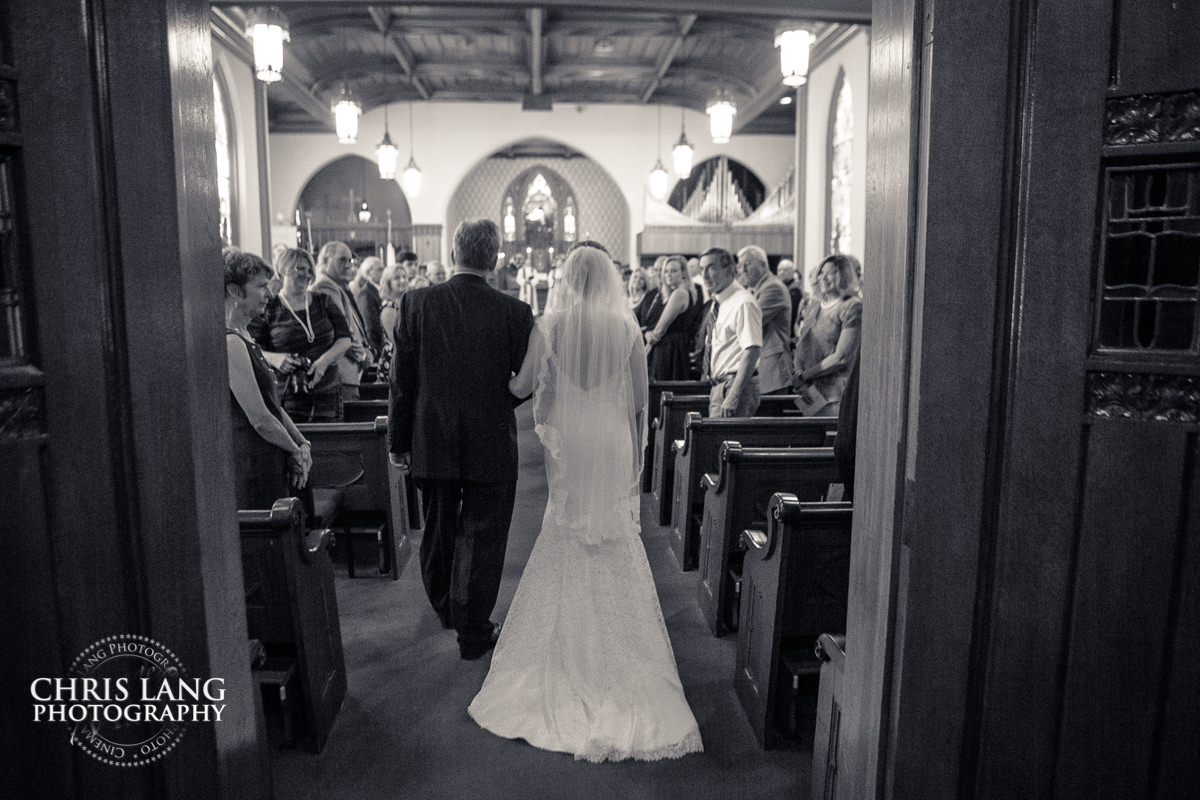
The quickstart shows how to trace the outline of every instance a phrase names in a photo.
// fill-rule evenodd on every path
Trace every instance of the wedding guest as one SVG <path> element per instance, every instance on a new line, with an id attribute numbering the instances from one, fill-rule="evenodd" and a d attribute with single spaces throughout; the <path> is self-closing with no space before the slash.
<path id="1" fill-rule="evenodd" d="M 762 346 L 762 331 L 761 312 L 752 294 L 735 280 L 736 262 L 734 256 L 725 249 L 714 247 L 701 254 L 701 264 L 706 286 L 715 308 L 709 347 L 709 374 L 713 383 L 709 404 L 709 417 L 751 417 L 758 408 L 760 396 L 755 370 Z"/>
<path id="2" fill-rule="evenodd" d="M 359 266 L 356 276 L 350 283 L 349 287 L 363 319 L 366 338 L 370 348 L 377 354 L 382 352 L 385 335 L 379 320 L 382 300 L 378 286 L 384 269 L 383 260 L 373 255 L 364 259 Z"/>
<path id="3" fill-rule="evenodd" d="M 327 295 L 343 315 L 351 335 L 351 346 L 338 360 L 336 365 L 340 376 L 344 399 L 356 399 L 363 369 L 374 361 L 374 355 L 371 351 L 364 320 L 349 288 L 349 283 L 356 273 L 357 265 L 349 248 L 343 242 L 331 241 L 321 247 L 316 265 L 317 277 L 309 290 L 314 294 Z"/>
<path id="4" fill-rule="evenodd" d="M 408 287 L 408 279 L 402 266 L 395 264 L 384 270 L 380 282 L 381 305 L 380 322 L 385 335 L 384 346 L 380 357 L 378 372 L 380 382 L 389 380 L 391 362 L 395 344 L 394 339 L 394 330 L 397 318 L 400 300 Z"/>
<path id="5" fill-rule="evenodd" d="M 762 316 L 762 348 L 758 363 L 759 388 L 762 394 L 783 393 L 791 390 L 792 365 L 791 344 L 791 299 L 781 280 L 769 270 L 767 254 L 760 246 L 750 245 L 738 251 L 738 280 L 756 297 Z"/>
<path id="6" fill-rule="evenodd" d="M 797 393 L 804 393 L 810 385 L 816 391 L 814 408 L 805 412 L 812 415 L 837 416 L 849 369 L 860 346 L 862 302 L 859 293 L 858 260 L 851 255 L 835 254 L 823 259 L 814 276 L 814 295 L 804 302 L 800 311 L 794 361 L 794 386 Z"/>
<path id="7" fill-rule="evenodd" d="M 268 302 L 265 311 L 248 324 L 247 330 L 263 350 L 268 362 L 288 380 L 282 398 L 282 405 L 291 417 L 305 422 L 338 420 L 341 416 L 341 386 L 339 374 L 334 364 L 351 346 L 350 330 L 338 307 L 325 294 L 311 294 L 309 289 L 315 277 L 312 256 L 304 250 L 290 249 L 279 257 L 283 282 L 279 293 Z"/>
<path id="8" fill-rule="evenodd" d="M 691 351 L 691 340 L 696 327 L 697 312 L 702 306 L 686 273 L 686 262 L 682 256 L 671 256 L 665 261 L 661 272 L 663 285 L 660 291 L 663 309 L 655 326 L 645 334 L 645 341 L 648 348 L 648 367 L 650 380 L 669 381 L 687 380 L 690 372 L 689 355 Z"/>
<path id="9" fill-rule="evenodd" d="M 647 281 L 645 269 L 639 267 L 634 269 L 630 270 L 626 283 L 627 293 L 631 308 L 636 311 L 644 299 L 647 292 Z"/>
<path id="10" fill-rule="evenodd" d="M 431 285 L 435 285 L 443 283 L 447 280 L 447 271 L 444 265 L 437 261 L 433 261 L 428 266 L 426 273 Z"/>
<path id="11" fill-rule="evenodd" d="M 795 322 L 804 296 L 802 283 L 792 260 L 788 259 L 782 259 L 777 266 L 776 274 L 787 288 L 792 305 L 789 332 L 795 330 Z"/>
<path id="12" fill-rule="evenodd" d="M 231 404 L 236 502 L 239 509 L 269 509 L 275 500 L 304 490 L 312 463 L 311 446 L 279 403 L 273 371 L 247 329 L 248 322 L 265 311 L 269 298 L 268 285 L 274 272 L 256 255 L 230 249 L 224 255 L 224 290 L 228 378 L 233 400 Z"/>

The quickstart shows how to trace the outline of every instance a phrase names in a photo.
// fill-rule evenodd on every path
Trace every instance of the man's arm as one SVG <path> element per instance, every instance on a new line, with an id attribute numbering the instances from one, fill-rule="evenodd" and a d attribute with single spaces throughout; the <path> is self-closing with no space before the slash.
<path id="1" fill-rule="evenodd" d="M 405 294 L 401 300 L 397 323 L 394 329 L 394 348 L 390 376 L 389 430 L 391 438 L 389 448 L 391 453 L 406 459 L 412 447 L 413 419 L 415 401 L 417 358 L 417 345 L 411 332 L 416 328 L 412 323 L 414 310 L 409 302 L 410 295 Z"/>
<path id="2" fill-rule="evenodd" d="M 743 392 L 747 382 L 753 375 L 756 368 L 761 350 L 759 345 L 743 349 L 736 374 L 722 402 L 720 413 L 720 417 L 729 417 L 733 416 Z"/>

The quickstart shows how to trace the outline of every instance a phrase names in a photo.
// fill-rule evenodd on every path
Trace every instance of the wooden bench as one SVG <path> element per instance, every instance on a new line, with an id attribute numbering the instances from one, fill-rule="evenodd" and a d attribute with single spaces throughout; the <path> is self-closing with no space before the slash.
<path id="1" fill-rule="evenodd" d="M 832 448 L 744 448 L 740 443 L 727 441 L 721 447 L 719 473 L 704 475 L 705 494 L 699 553 L 697 595 L 702 615 L 713 634 L 719 636 L 737 628 L 742 559 L 741 532 L 748 528 L 765 529 L 769 504 L 775 492 L 790 492 L 804 501 L 825 500 L 830 485 L 841 481 Z"/>
<path id="2" fill-rule="evenodd" d="M 815 727 L 815 685 L 821 668 L 814 647 L 822 632 L 845 629 L 850 559 L 852 510 L 849 503 L 801 503 L 793 494 L 779 493 L 771 498 L 766 531 L 746 530 L 741 537 L 747 549 L 743 573 L 743 590 L 735 660 L 734 689 L 761 745 L 768 749 L 776 743 L 779 733 L 793 727 L 810 731 Z"/>
<path id="3" fill-rule="evenodd" d="M 294 673 L 299 679 L 298 691 L 288 693 L 287 678 L 281 686 L 281 701 L 286 705 L 291 695 L 303 710 L 308 748 L 320 753 L 346 696 L 347 683 L 332 565 L 328 557 L 329 530 L 307 530 L 301 501 L 293 497 L 277 500 L 270 510 L 238 510 L 248 629 L 249 636 L 262 642 L 272 669 L 290 677 L 289 665 L 294 664 Z"/>
<path id="4" fill-rule="evenodd" d="M 708 383 L 703 381 L 651 381 L 649 385 L 647 411 L 651 418 L 648 422 L 648 427 L 643 460 L 642 492 L 652 492 L 652 482 L 654 447 L 656 435 L 653 423 L 659 410 L 662 393 L 669 392 L 678 395 L 708 395 L 710 387 Z"/>
<path id="5" fill-rule="evenodd" d="M 675 463 L 672 447 L 675 440 L 683 438 L 686 414 L 696 412 L 707 418 L 708 408 L 708 395 L 676 395 L 664 393 L 660 401 L 659 414 L 655 421 L 656 427 L 652 483 L 652 491 L 657 504 L 658 525 L 669 525 L 671 521 Z M 796 395 L 771 395 L 762 398 L 755 416 L 764 417 L 777 417 L 790 414 L 799 416 L 795 403 Z"/>
<path id="6" fill-rule="evenodd" d="M 380 416 L 387 417 L 389 412 L 389 400 L 385 399 L 371 399 L 343 400 L 343 409 L 342 422 L 371 422 Z M 362 388 L 360 384 L 360 393 Z"/>
<path id="7" fill-rule="evenodd" d="M 836 796 L 837 786 L 837 767 L 839 756 L 840 708 L 843 696 L 842 689 L 845 666 L 845 636 L 826 633 L 819 637 L 815 648 L 817 656 L 821 663 L 813 745 L 811 798 L 832 798 Z"/>
<path id="8" fill-rule="evenodd" d="M 386 415 L 368 422 L 302 423 L 297 426 L 312 444 L 313 466 L 309 479 L 320 524 L 337 530 L 339 539 L 344 545 L 349 575 L 356 578 L 353 546 L 355 538 L 365 536 L 372 539 L 378 558 L 380 574 L 389 574 L 396 580 L 410 553 L 410 517 L 406 477 L 389 466 Z"/>
<path id="9" fill-rule="evenodd" d="M 387 401 L 389 398 L 390 384 L 386 382 L 380 383 L 359 383 L 359 400 L 363 401 L 380 400 Z"/>
<path id="10" fill-rule="evenodd" d="M 718 472 L 721 444 L 727 440 L 740 442 L 743 446 L 800 447 L 832 446 L 831 438 L 837 427 L 837 417 L 783 417 L 707 418 L 696 412 L 686 414 L 683 437 L 672 443 L 675 462 L 671 520 L 671 546 L 684 569 L 696 566 L 704 501 L 702 481 L 704 474 Z"/>

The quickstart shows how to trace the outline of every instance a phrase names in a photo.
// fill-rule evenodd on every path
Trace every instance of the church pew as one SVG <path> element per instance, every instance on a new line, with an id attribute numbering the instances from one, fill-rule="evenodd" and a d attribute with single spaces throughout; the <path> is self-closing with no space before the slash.
<path id="1" fill-rule="evenodd" d="M 270 660 L 293 665 L 299 680 L 299 705 L 303 708 L 308 749 L 320 753 L 346 697 L 347 683 L 332 565 L 328 555 L 329 530 L 307 530 L 301 501 L 295 497 L 277 500 L 271 509 L 239 510 L 238 517 L 245 589 L 248 635 L 262 643 Z"/>
<path id="2" fill-rule="evenodd" d="M 381 416 L 387 417 L 389 410 L 389 402 L 386 398 L 380 399 L 343 400 L 342 422 L 370 422 Z"/>
<path id="3" fill-rule="evenodd" d="M 672 442 L 675 463 L 671 518 L 671 545 L 681 566 L 696 565 L 704 500 L 701 481 L 704 474 L 717 472 L 721 445 L 725 440 L 738 441 L 744 446 L 812 447 L 833 446 L 831 439 L 837 428 L 837 417 L 799 417 L 704 418 L 701 414 L 693 412 L 686 414 L 683 437 Z"/>
<path id="4" fill-rule="evenodd" d="M 840 752 L 838 747 L 845 664 L 845 635 L 825 633 L 818 638 L 815 651 L 821 663 L 813 743 L 811 796 L 824 798 L 836 795 L 837 767 Z"/>
<path id="5" fill-rule="evenodd" d="M 642 492 L 650 492 L 652 488 L 651 480 L 653 468 L 654 446 L 656 435 L 653 422 L 659 410 L 661 397 L 664 391 L 679 395 L 692 394 L 692 395 L 709 394 L 710 387 L 707 381 L 650 381 L 648 394 L 647 413 L 650 417 L 647 427 L 647 435 L 643 457 Z"/>
<path id="6" fill-rule="evenodd" d="M 309 481 L 321 523 L 339 530 L 339 538 L 344 538 L 350 577 L 355 577 L 353 538 L 358 535 L 374 536 L 380 558 L 379 571 L 397 579 L 410 553 L 410 516 L 408 505 L 407 477 L 392 469 L 389 464 L 387 438 L 387 416 L 379 416 L 368 422 L 302 423 L 297 426 L 312 444 L 313 465 Z"/>
<path id="7" fill-rule="evenodd" d="M 852 506 L 848 503 L 802 503 L 793 494 L 777 493 L 770 500 L 766 530 L 744 530 L 741 538 L 746 551 L 743 573 L 743 589 L 735 662 L 734 689 L 759 742 L 765 749 L 774 746 L 781 731 L 810 731 L 815 725 L 816 699 L 813 689 L 821 667 L 814 646 L 824 632 L 845 630 L 850 560 Z"/>
<path id="8" fill-rule="evenodd" d="M 364 401 L 377 400 L 387 401 L 389 398 L 389 391 L 390 385 L 386 382 L 381 383 L 359 383 L 359 399 Z"/>
<path id="9" fill-rule="evenodd" d="M 660 401 L 659 415 L 656 419 L 656 436 L 654 448 L 652 491 L 657 504 L 658 525 L 670 525 L 671 519 L 675 464 L 672 443 L 683 436 L 685 419 L 688 413 L 697 412 L 707 417 L 708 407 L 708 395 L 675 395 L 671 393 L 664 393 Z M 770 395 L 762 398 L 755 416 L 764 417 L 776 417 L 790 414 L 798 416 L 794 395 Z"/>
<path id="10" fill-rule="evenodd" d="M 700 573 L 697 588 L 698 603 L 706 623 L 716 637 L 736 628 L 738 624 L 737 598 L 743 554 L 740 545 L 741 532 L 750 527 L 764 528 L 771 496 L 777 492 L 789 492 L 804 501 L 820 501 L 825 499 L 831 484 L 838 484 L 840 479 L 832 448 L 744 448 L 739 442 L 725 441 L 721 447 L 719 472 L 704 475 L 705 495 L 698 563 Z"/>

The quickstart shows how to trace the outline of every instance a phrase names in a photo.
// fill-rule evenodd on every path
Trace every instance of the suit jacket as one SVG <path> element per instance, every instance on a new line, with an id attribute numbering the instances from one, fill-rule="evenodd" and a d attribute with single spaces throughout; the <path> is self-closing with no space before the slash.
<path id="1" fill-rule="evenodd" d="M 516 298 L 491 288 L 482 276 L 460 272 L 445 283 L 406 292 L 400 301 L 391 371 L 390 448 L 394 454 L 410 453 L 410 468 L 414 477 L 489 482 L 516 481 L 518 462 L 515 402 L 507 387 L 510 377 L 521 368 L 534 322 L 530 307 Z"/>
<path id="2" fill-rule="evenodd" d="M 369 349 L 363 318 L 350 292 L 327 275 L 319 275 L 310 288 L 311 292 L 327 295 L 343 314 L 349 327 L 352 341 Z M 337 365 L 342 385 L 360 383 L 361 370 L 359 364 L 351 360 L 348 353 L 338 359 Z M 364 363 L 369 363 L 370 359 L 369 355 Z"/>
<path id="3" fill-rule="evenodd" d="M 386 337 L 380 319 L 380 314 L 382 307 L 382 299 L 378 289 L 372 284 L 364 281 L 362 287 L 352 294 L 363 319 L 366 340 L 377 356 L 382 353 Z"/>
<path id="4" fill-rule="evenodd" d="M 787 288 L 777 276 L 768 272 L 754 287 L 749 287 L 758 302 L 762 312 L 763 344 L 758 363 L 759 386 L 762 393 L 772 392 L 791 384 L 792 362 L 790 347 L 792 311 L 790 295 Z"/>

